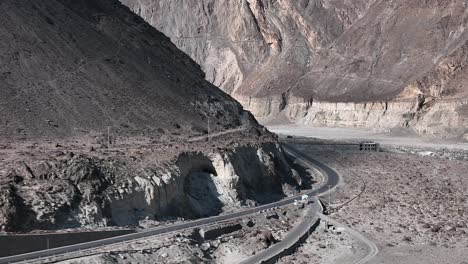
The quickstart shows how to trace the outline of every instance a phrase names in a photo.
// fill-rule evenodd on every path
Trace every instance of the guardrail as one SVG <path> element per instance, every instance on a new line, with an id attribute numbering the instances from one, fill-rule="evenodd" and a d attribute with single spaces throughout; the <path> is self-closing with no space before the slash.
<path id="1" fill-rule="evenodd" d="M 310 235 L 310 231 L 315 229 L 319 224 L 320 220 L 318 216 L 318 211 L 323 212 L 323 208 L 318 198 L 314 197 L 314 206 L 310 206 L 305 215 L 303 221 L 296 226 L 278 243 L 273 245 L 267 249 L 254 256 L 251 257 L 246 260 L 242 261 L 241 264 L 271 263 L 275 263 L 279 259 L 284 256 L 288 255 L 295 251 L 308 237 Z"/>
<path id="2" fill-rule="evenodd" d="M 217 216 L 196 220 L 190 222 L 174 225 L 160 227 L 142 232 L 125 235 L 78 244 L 33 252 L 5 257 L 0 258 L 0 264 L 11 263 L 56 256 L 98 247 L 103 246 L 120 243 L 142 238 L 170 233 L 207 225 L 220 222 L 233 220 L 245 216 L 256 213 L 269 208 L 277 206 L 283 206 L 292 203 L 294 199 L 298 199 L 299 196 L 295 196 L 276 202 L 225 215 Z"/>

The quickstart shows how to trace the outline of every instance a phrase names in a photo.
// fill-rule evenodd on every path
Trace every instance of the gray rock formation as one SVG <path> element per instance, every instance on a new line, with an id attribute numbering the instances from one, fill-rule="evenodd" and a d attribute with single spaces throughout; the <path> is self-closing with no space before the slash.
<path id="1" fill-rule="evenodd" d="M 209 81 L 221 87 L 237 99 L 258 118 L 265 123 L 276 119 L 304 124 L 313 124 L 359 126 L 387 131 L 395 127 L 407 127 L 422 135 L 441 137 L 468 137 L 468 126 L 466 73 L 468 32 L 466 26 L 468 17 L 466 0 L 445 1 L 431 0 L 406 1 L 402 0 L 383 1 L 310 0 L 292 1 L 285 0 L 193 1 L 146 0 L 121 0 L 125 5 L 170 37 L 173 42 L 201 65 Z M 391 110 L 387 111 L 386 105 L 390 105 Z"/>
<path id="2" fill-rule="evenodd" d="M 248 202 L 264 203 L 276 200 L 284 196 L 283 186 L 291 182 L 289 168 L 278 145 L 269 143 L 258 146 L 243 146 L 229 151 L 209 154 L 185 152 L 180 154 L 175 161 L 162 165 L 151 164 L 123 159 L 117 160 L 113 157 L 99 158 L 83 154 L 70 157 L 59 157 L 35 162 L 22 166 L 12 166 L 7 175 L 0 175 L 8 184 L 1 184 L 0 209 L 0 227 L 6 230 L 54 229 L 86 226 L 137 225 L 139 220 L 146 219 L 152 220 L 173 217 L 195 218 L 219 214 L 224 210 L 237 208 Z"/>

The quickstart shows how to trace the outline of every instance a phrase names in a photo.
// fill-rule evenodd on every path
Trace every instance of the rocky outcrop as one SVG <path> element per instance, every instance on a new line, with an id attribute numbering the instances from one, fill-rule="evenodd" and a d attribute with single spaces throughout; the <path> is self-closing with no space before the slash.
<path id="1" fill-rule="evenodd" d="M 290 117 L 295 123 L 367 127 L 385 130 L 407 126 L 420 135 L 455 138 L 464 136 L 463 128 L 467 117 L 461 109 L 468 95 L 466 65 L 468 32 L 465 25 L 468 18 L 466 1 L 458 0 L 449 1 L 423 0 L 412 1 L 396 0 L 350 1 L 338 0 L 304 1 L 268 0 L 218 1 L 205 0 L 194 3 L 163 0 L 121 0 L 125 5 L 170 37 L 174 43 L 202 65 L 208 80 L 218 85 L 238 100 L 261 120 Z M 420 94 L 429 101 L 436 100 L 421 111 L 415 111 L 414 108 Z M 357 111 L 353 114 L 349 113 L 351 108 Z M 409 99 L 409 104 L 399 99 Z M 383 110 L 381 104 L 389 106 Z M 449 120 L 438 120 L 444 116 Z"/>
<path id="2" fill-rule="evenodd" d="M 247 203 L 263 203 L 276 200 L 284 196 L 286 192 L 285 186 L 299 186 L 294 181 L 288 165 L 278 144 L 266 143 L 260 146 L 240 146 L 229 151 L 206 154 L 199 152 L 186 152 L 179 155 L 175 160 L 164 165 L 141 164 L 130 160 L 116 160 L 112 158 L 98 158 L 82 154 L 78 155 L 13 166 L 6 175 L 1 175 L 8 183 L 2 185 L 4 189 L 0 197 L 0 226 L 5 230 L 54 229 L 85 226 L 134 225 L 144 219 L 163 219 L 169 216 L 191 218 L 220 214 L 223 210 L 236 208 Z"/>

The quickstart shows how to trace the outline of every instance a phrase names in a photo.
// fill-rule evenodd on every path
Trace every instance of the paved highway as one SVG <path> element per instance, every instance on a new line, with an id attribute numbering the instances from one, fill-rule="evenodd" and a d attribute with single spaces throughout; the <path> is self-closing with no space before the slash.
<path id="1" fill-rule="evenodd" d="M 287 153 L 301 160 L 304 160 L 307 164 L 307 165 L 315 167 L 321 170 L 326 178 L 326 182 L 322 183 L 319 188 L 309 193 L 309 196 L 322 196 L 330 192 L 339 184 L 340 180 L 340 176 L 332 169 L 320 162 L 312 158 L 306 154 L 298 150 L 289 144 L 283 142 L 282 144 Z"/>
<path id="2" fill-rule="evenodd" d="M 286 253 L 298 243 L 300 239 L 307 235 L 307 234 L 316 222 L 320 219 L 325 220 L 337 227 L 341 227 L 349 234 L 357 240 L 359 240 L 366 244 L 369 248 L 368 254 L 353 264 L 362 264 L 366 263 L 379 253 L 379 248 L 370 240 L 366 238 L 353 229 L 343 225 L 332 219 L 322 214 L 323 209 L 317 198 L 314 196 L 315 206 L 310 207 L 300 223 L 293 228 L 280 242 L 257 254 L 241 262 L 243 264 L 270 263 L 279 256 L 285 255 L 284 252 Z M 306 166 L 319 168 L 328 180 L 316 194 L 317 195 L 321 196 L 332 190 L 337 185 L 340 178 L 334 170 L 309 157 L 305 154 L 284 143 L 285 150 L 295 156 L 300 160 L 304 161 Z M 323 190 L 323 187 L 328 187 L 329 183 L 331 187 L 327 190 Z"/>
<path id="3" fill-rule="evenodd" d="M 298 243 L 300 239 L 307 235 L 307 234 L 318 220 L 323 210 L 320 202 L 317 197 L 313 197 L 314 204 L 308 208 L 305 215 L 303 216 L 303 220 L 290 231 L 286 235 L 280 242 L 241 262 L 240 264 L 247 264 L 268 263 L 272 262 L 271 260 L 275 259 L 292 248 Z M 321 169 L 322 174 L 326 179 L 325 183 L 323 183 L 319 189 L 311 193 L 311 195 L 317 195 L 332 191 L 332 188 L 336 187 L 339 181 L 339 175 L 333 170 L 321 163 L 309 157 L 303 153 L 289 145 L 283 144 L 284 149 L 291 155 L 304 162 L 304 166 Z"/>
<path id="4" fill-rule="evenodd" d="M 280 242 L 275 244 L 255 255 L 241 262 L 240 264 L 247 264 L 270 263 L 269 260 L 274 259 L 282 253 L 294 247 L 295 244 L 311 230 L 315 223 L 319 220 L 318 216 L 319 216 L 322 209 L 321 205 L 318 199 L 315 196 L 313 199 L 314 202 L 307 210 L 303 220 L 290 231 L 286 235 Z"/>
<path id="5" fill-rule="evenodd" d="M 294 200 L 300 199 L 303 194 L 307 194 L 311 197 L 328 191 L 332 187 L 336 186 L 339 181 L 339 177 L 336 172 L 319 162 L 311 158 L 290 146 L 286 146 L 287 151 L 295 156 L 299 156 L 303 159 L 312 163 L 325 172 L 327 176 L 326 182 L 317 189 L 299 194 L 295 196 L 286 198 L 280 201 L 255 207 L 245 210 L 229 214 L 200 219 L 198 220 L 151 229 L 146 231 L 110 238 L 67 246 L 17 255 L 0 258 L 0 264 L 17 262 L 42 258 L 57 255 L 61 255 L 77 251 L 133 240 L 151 236 L 164 234 L 202 226 L 240 218 L 251 214 L 276 207 L 288 205 L 294 203 Z"/>

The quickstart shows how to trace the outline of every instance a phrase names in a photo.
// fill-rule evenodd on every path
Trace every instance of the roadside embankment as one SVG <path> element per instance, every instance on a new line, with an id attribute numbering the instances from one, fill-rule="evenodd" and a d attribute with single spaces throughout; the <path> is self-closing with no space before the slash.
<path id="1" fill-rule="evenodd" d="M 279 259 L 284 256 L 288 255 L 294 252 L 307 238 L 310 232 L 314 230 L 318 226 L 320 222 L 318 216 L 318 212 L 322 212 L 323 209 L 318 199 L 314 198 L 312 203 L 302 216 L 303 220 L 287 233 L 285 237 L 279 242 L 275 244 L 263 251 L 241 262 L 241 264 L 268 263 L 275 263 Z"/>

